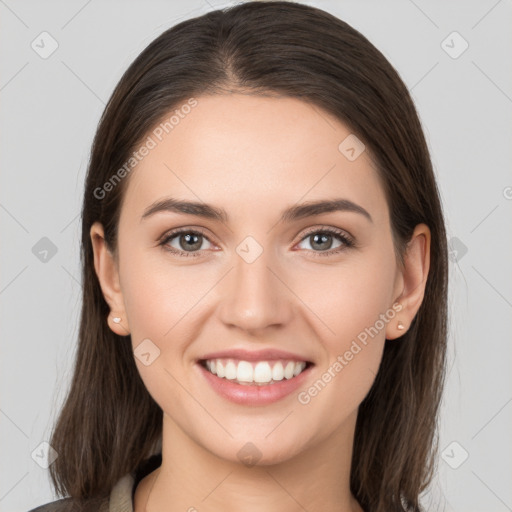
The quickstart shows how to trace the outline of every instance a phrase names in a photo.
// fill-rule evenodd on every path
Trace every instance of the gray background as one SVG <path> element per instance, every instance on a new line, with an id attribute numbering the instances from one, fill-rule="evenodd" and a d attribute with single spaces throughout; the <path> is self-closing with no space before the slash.
<path id="1" fill-rule="evenodd" d="M 0 273 L 1 379 L 0 436 L 2 464 L 0 470 L 0 511 L 21 512 L 55 499 L 44 464 L 52 457 L 45 444 L 69 383 L 77 335 L 80 300 L 79 217 L 85 172 L 91 141 L 105 103 L 126 67 L 150 41 L 176 22 L 232 3 L 209 0 L 179 1 L 37 1 L 0 0 L 1 40 L 1 130 L 0 221 L 2 233 Z M 512 301 L 511 257 L 512 153 L 511 2 L 491 0 L 466 2 L 406 1 L 307 1 L 338 16 L 366 35 L 390 60 L 411 90 L 426 133 L 440 187 L 450 241 L 454 250 L 450 264 L 450 330 L 449 369 L 441 419 L 440 442 L 442 450 L 434 485 L 423 501 L 431 511 L 498 512 L 512 510 L 511 461 L 512 386 L 510 329 Z M 52 48 L 50 38 L 39 35 L 46 30 L 58 44 L 57 50 L 45 59 L 39 54 Z M 470 47 L 459 55 L 466 40 Z M 30 44 L 39 45 L 38 54 Z"/>

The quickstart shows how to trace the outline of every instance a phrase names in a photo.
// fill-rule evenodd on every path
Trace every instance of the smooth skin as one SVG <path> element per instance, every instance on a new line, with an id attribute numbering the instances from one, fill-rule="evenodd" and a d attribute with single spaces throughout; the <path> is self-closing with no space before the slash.
<path id="1" fill-rule="evenodd" d="M 298 99 L 235 93 L 197 97 L 198 103 L 131 172 L 120 216 L 117 258 L 106 249 L 101 223 L 91 227 L 95 267 L 105 298 L 112 312 L 108 319 L 110 328 L 119 335 L 130 334 L 134 350 L 146 338 L 159 348 L 161 354 L 147 367 L 135 356 L 135 364 L 148 391 L 163 410 L 162 465 L 139 483 L 135 495 L 134 512 L 215 511 L 232 512 L 362 511 L 349 489 L 350 466 L 358 407 L 370 389 L 378 371 L 386 338 L 400 344 L 423 300 L 430 259 L 430 229 L 424 224 L 417 225 L 407 251 L 404 270 L 399 268 L 393 248 L 388 205 L 376 170 L 367 151 L 351 162 L 337 148 L 351 132 L 345 125 L 324 111 Z M 236 348 L 251 350 L 275 348 L 293 352 L 315 363 L 303 392 L 316 382 L 332 363 L 349 349 L 353 340 L 397 303 L 403 307 L 307 405 L 299 403 L 296 392 L 268 406 L 237 405 L 218 395 L 208 384 L 195 362 L 212 351 Z M 226 210 L 228 222 L 175 212 L 160 212 L 141 220 L 146 207 L 166 197 L 207 203 Z M 300 203 L 345 198 L 366 209 L 373 219 L 352 211 L 337 211 L 279 223 L 282 210 Z M 158 243 L 171 228 L 200 229 L 204 232 L 192 252 L 179 234 L 165 245 L 190 256 L 174 254 Z M 264 252 L 250 264 L 235 251 L 250 235 Z M 357 246 L 349 248 L 333 234 L 324 246 L 314 238 L 324 228 L 336 228 L 351 236 Z M 244 466 L 236 453 L 249 441 L 262 453 L 256 466 Z M 397 330 L 398 319 L 406 328 Z"/>

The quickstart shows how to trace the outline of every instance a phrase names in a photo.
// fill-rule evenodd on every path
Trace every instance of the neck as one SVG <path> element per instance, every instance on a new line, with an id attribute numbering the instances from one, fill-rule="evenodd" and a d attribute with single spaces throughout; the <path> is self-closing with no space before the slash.
<path id="1" fill-rule="evenodd" d="M 248 465 L 218 457 L 193 440 L 168 416 L 164 413 L 162 441 L 162 465 L 142 481 L 137 488 L 134 508 L 135 512 L 215 511 L 232 512 L 243 510 L 247 512 L 295 512 L 301 510 L 329 512 L 360 512 L 361 508 L 350 492 L 350 467 L 357 410 L 338 431 L 328 438 L 314 443 L 295 457 L 276 464 L 264 465 Z"/>

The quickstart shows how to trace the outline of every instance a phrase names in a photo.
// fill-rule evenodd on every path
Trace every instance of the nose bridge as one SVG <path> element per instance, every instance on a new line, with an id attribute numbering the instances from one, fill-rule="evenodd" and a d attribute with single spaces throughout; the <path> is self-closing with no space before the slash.
<path id="1" fill-rule="evenodd" d="M 249 240 L 247 244 L 241 243 L 234 258 L 234 266 L 222 305 L 222 320 L 227 324 L 236 325 L 245 330 L 261 329 L 271 325 L 282 324 L 288 319 L 289 300 L 286 296 L 285 287 L 276 276 L 275 264 L 270 256 L 273 251 L 260 249 L 260 254 L 253 260 L 257 247 Z"/>

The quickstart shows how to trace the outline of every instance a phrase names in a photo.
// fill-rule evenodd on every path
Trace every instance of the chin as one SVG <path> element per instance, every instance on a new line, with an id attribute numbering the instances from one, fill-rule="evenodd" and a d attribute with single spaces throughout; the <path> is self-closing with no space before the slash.
<path id="1" fill-rule="evenodd" d="M 305 445 L 300 444 L 298 440 L 276 436 L 273 440 L 265 439 L 266 434 L 256 435 L 251 437 L 246 434 L 225 442 L 221 445 L 209 446 L 211 439 L 202 445 L 215 456 L 230 462 L 237 463 L 247 467 L 261 466 L 269 466 L 286 462 L 296 457 L 307 448 Z"/>

